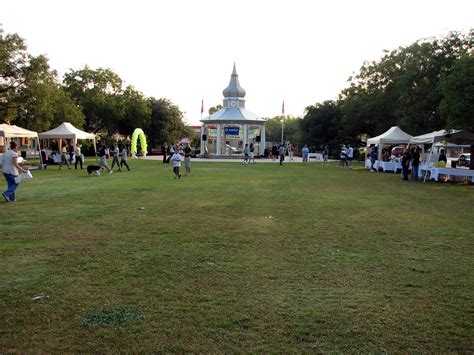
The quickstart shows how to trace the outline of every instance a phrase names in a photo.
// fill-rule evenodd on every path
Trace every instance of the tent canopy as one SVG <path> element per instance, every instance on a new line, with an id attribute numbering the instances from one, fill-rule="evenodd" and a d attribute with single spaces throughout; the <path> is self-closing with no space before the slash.
<path id="1" fill-rule="evenodd" d="M 74 143 L 79 139 L 90 139 L 95 141 L 95 135 L 91 133 L 88 133 L 78 129 L 68 122 L 65 122 L 60 125 L 52 130 L 37 134 L 40 139 L 54 139 L 59 138 L 70 139 L 74 139 Z"/>
<path id="2" fill-rule="evenodd" d="M 377 144 L 408 144 L 411 136 L 402 130 L 397 126 L 392 127 L 384 133 L 378 136 L 371 138 L 367 140 L 367 145 Z"/>
<path id="3" fill-rule="evenodd" d="M 38 133 L 33 131 L 28 130 L 17 126 L 15 125 L 4 124 L 0 124 L 0 136 L 7 138 L 15 137 L 16 138 L 38 138 Z"/>
<path id="4" fill-rule="evenodd" d="M 431 144 L 443 141 L 459 145 L 460 144 L 474 144 L 474 134 L 468 132 L 457 130 L 439 130 L 441 131 L 436 131 L 426 134 L 418 136 L 411 137 L 409 144 Z"/>

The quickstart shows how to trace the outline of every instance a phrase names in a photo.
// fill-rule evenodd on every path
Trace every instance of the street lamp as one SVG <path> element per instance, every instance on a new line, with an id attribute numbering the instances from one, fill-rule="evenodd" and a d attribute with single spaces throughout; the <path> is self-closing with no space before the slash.
<path id="1" fill-rule="evenodd" d="M 282 128 L 281 137 L 281 143 L 283 146 L 284 140 L 284 121 L 285 120 L 281 119 Z"/>

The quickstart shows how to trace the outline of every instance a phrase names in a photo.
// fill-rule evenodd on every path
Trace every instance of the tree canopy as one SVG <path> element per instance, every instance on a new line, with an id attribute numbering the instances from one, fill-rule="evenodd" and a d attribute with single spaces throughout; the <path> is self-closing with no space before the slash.
<path id="1" fill-rule="evenodd" d="M 93 69 L 86 65 L 83 69 L 70 70 L 65 74 L 62 81 L 58 79 L 56 71 L 50 69 L 46 55 L 34 56 L 29 54 L 24 40 L 17 34 L 5 34 L 0 28 L 0 120 L 38 131 L 44 131 L 55 127 L 66 120 L 76 127 L 97 133 L 131 135 L 134 129 L 138 127 L 142 128 L 151 139 L 152 145 L 164 141 L 172 141 L 185 135 L 191 137 L 193 132 L 186 127 L 183 121 L 183 114 L 178 107 L 166 99 L 148 98 L 131 86 L 124 87 L 123 81 L 118 74 L 107 68 Z"/>

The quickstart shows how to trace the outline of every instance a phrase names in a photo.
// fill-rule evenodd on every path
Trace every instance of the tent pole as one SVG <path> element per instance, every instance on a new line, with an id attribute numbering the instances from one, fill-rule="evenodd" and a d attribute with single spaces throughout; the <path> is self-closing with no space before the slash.
<path id="1" fill-rule="evenodd" d="M 39 152 L 40 164 L 41 168 L 43 168 L 43 163 L 41 151 L 40 141 L 38 137 L 35 139 L 37 139 L 38 151 Z"/>
<path id="2" fill-rule="evenodd" d="M 430 169 L 430 163 L 434 147 L 434 141 L 430 150 L 430 153 L 428 157 L 427 165 L 427 169 L 425 170 L 423 183 L 427 182 L 426 181 L 428 169 Z"/>

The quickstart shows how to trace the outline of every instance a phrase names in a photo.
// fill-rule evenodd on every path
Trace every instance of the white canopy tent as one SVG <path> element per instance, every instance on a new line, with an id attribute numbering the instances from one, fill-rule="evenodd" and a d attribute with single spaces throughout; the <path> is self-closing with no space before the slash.
<path id="1" fill-rule="evenodd" d="M 411 136 L 402 130 L 397 126 L 393 126 L 388 130 L 384 133 L 378 136 L 371 138 L 367 140 L 367 145 L 371 145 L 374 144 L 378 145 L 383 144 L 408 144 L 409 140 L 410 140 Z"/>
<path id="2" fill-rule="evenodd" d="M 5 146 L 7 146 L 7 140 L 11 140 L 11 138 L 29 138 L 36 139 L 37 145 L 37 152 L 40 148 L 38 134 L 37 132 L 32 131 L 19 127 L 15 125 L 4 124 L 0 124 L 0 137 L 5 138 Z M 39 154 L 40 160 L 42 165 L 41 154 Z"/>
<path id="3" fill-rule="evenodd" d="M 402 130 L 397 126 L 393 126 L 388 130 L 384 133 L 378 136 L 371 138 L 367 140 L 367 146 L 376 145 L 380 148 L 378 149 L 379 155 L 379 160 L 380 160 L 382 148 L 380 147 L 384 144 L 408 144 L 410 140 L 411 136 Z"/>
<path id="4" fill-rule="evenodd" d="M 433 144 L 440 142 L 444 142 L 445 148 L 449 143 L 459 145 L 461 144 L 474 145 L 474 134 L 467 132 L 459 130 L 439 130 L 441 131 L 436 131 L 422 135 L 413 137 L 410 140 L 409 144 Z M 432 162 L 434 149 L 432 148 L 429 155 L 427 159 L 429 165 Z M 427 172 L 425 171 L 424 181 L 426 181 Z M 436 157 L 435 162 L 438 158 Z"/>
<path id="5" fill-rule="evenodd" d="M 409 144 L 432 144 L 438 142 L 444 142 L 456 144 L 474 144 L 474 134 L 467 132 L 459 130 L 439 130 L 441 131 L 436 131 L 426 134 L 418 136 L 411 137 Z"/>
<path id="6" fill-rule="evenodd" d="M 439 137 L 444 135 L 449 131 L 443 130 L 438 130 L 440 131 L 435 131 L 425 134 L 417 136 L 414 136 L 410 138 L 409 143 L 410 145 L 425 144 L 433 144 L 436 140 L 437 142 L 436 137 Z"/>
<path id="7" fill-rule="evenodd" d="M 88 139 L 93 141 L 94 150 L 96 150 L 96 139 L 94 133 L 88 133 L 78 129 L 68 122 L 65 122 L 60 125 L 52 130 L 37 134 L 40 139 L 61 139 L 59 138 L 68 139 L 72 139 L 74 147 L 77 143 L 77 139 Z"/>

